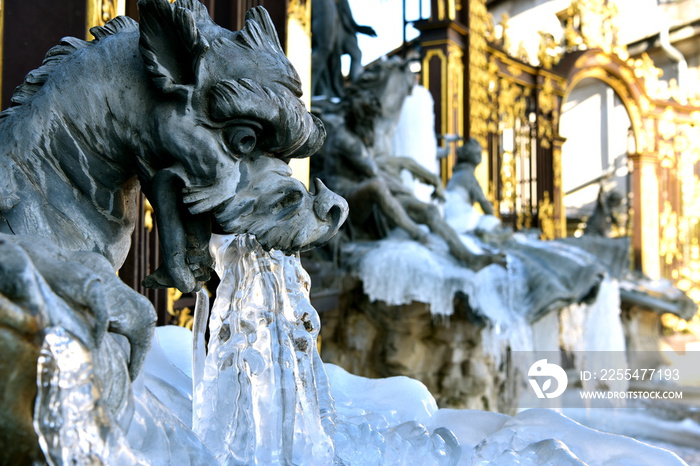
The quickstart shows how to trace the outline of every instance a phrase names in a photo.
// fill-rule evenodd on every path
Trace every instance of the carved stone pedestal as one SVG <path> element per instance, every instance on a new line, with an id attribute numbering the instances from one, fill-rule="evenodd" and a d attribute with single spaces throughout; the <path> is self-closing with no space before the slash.
<path id="1" fill-rule="evenodd" d="M 322 327 L 322 360 L 341 366 L 353 374 L 374 378 L 403 375 L 417 379 L 424 383 L 436 399 L 439 406 L 445 408 L 461 408 L 508 412 L 512 410 L 517 377 L 507 377 L 507 363 L 485 352 L 483 339 L 484 323 L 470 311 L 466 302 L 458 297 L 455 301 L 455 312 L 448 320 L 431 315 L 427 305 L 416 302 L 406 305 L 390 306 L 382 302 L 371 302 L 363 292 L 361 281 L 348 277 L 344 277 L 337 307 L 321 313 Z"/>

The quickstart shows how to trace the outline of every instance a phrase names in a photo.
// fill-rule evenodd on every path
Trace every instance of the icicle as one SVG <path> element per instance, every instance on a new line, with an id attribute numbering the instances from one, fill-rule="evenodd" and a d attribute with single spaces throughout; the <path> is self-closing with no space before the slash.
<path id="1" fill-rule="evenodd" d="M 334 460 L 333 441 L 323 427 L 332 427 L 333 410 L 327 384 L 317 353 L 316 339 L 320 325 L 318 315 L 308 301 L 309 278 L 296 257 L 286 257 L 278 251 L 265 252 L 252 236 L 242 235 L 221 242 L 213 250 L 221 280 L 210 319 L 210 338 L 201 381 L 196 385 L 194 395 L 194 430 L 216 455 L 220 463 L 261 464 L 328 464 Z"/>
<path id="2" fill-rule="evenodd" d="M 194 394 L 197 387 L 202 381 L 206 355 L 205 340 L 206 324 L 209 317 L 209 297 L 206 290 L 203 288 L 196 293 L 196 301 L 194 314 L 192 348 L 192 389 Z M 194 426 L 195 415 L 193 410 L 193 417 L 192 422 Z"/>

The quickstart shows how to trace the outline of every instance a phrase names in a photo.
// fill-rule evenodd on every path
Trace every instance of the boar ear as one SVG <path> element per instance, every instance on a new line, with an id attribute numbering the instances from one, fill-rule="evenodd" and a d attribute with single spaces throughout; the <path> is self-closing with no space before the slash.
<path id="1" fill-rule="evenodd" d="M 245 17 L 246 22 L 244 28 L 240 33 L 246 36 L 246 40 L 256 43 L 259 47 L 267 48 L 279 53 L 284 54 L 277 32 L 268 12 L 264 7 L 258 6 L 247 11 Z"/>
<path id="2" fill-rule="evenodd" d="M 139 44 L 141 55 L 147 71 L 155 85 L 164 92 L 188 93 L 196 82 L 196 69 L 201 56 L 208 46 L 207 42 L 201 35 L 191 11 L 176 5 L 172 6 L 167 0 L 140 0 L 138 4 L 140 19 L 140 39 Z"/>

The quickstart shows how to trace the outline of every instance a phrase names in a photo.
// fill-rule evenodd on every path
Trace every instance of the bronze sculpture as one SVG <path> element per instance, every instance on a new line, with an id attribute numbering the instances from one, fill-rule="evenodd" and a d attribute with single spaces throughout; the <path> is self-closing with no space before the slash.
<path id="1" fill-rule="evenodd" d="M 347 54 L 351 57 L 349 77 L 351 81 L 355 81 L 362 72 L 361 58 L 362 54 L 358 44 L 356 34 L 360 33 L 376 37 L 375 31 L 370 27 L 357 24 L 352 15 L 348 0 L 314 0 L 312 7 L 312 68 L 313 72 L 312 81 L 312 96 L 323 95 L 327 97 L 339 97 L 343 95 L 344 81 L 341 71 L 341 56 Z"/>
<path id="2" fill-rule="evenodd" d="M 435 187 L 435 197 L 443 196 L 441 180 L 408 158 L 391 155 L 390 143 L 403 101 L 412 89 L 415 79 L 405 63 L 398 60 L 388 60 L 369 67 L 358 81 L 349 88 L 343 101 L 343 123 L 335 125 L 331 131 L 323 151 L 326 162 L 326 178 L 332 189 L 345 197 L 350 205 L 350 221 L 358 230 L 367 229 L 366 222 L 371 218 L 373 205 L 394 226 L 404 230 L 414 239 L 420 242 L 427 242 L 428 233 L 421 228 L 419 224 L 427 225 L 430 230 L 445 240 L 453 256 L 469 267 L 478 270 L 493 263 L 505 265 L 505 257 L 499 254 L 475 254 L 466 247 L 457 234 L 445 221 L 435 206 L 418 200 L 403 184 L 400 175 L 401 169 L 407 169 L 417 179 Z"/>
<path id="3" fill-rule="evenodd" d="M 601 186 L 594 211 L 588 219 L 583 233 L 587 235 L 607 237 L 611 236 L 613 226 L 618 227 L 619 223 L 615 209 L 622 204 L 623 198 L 619 192 L 615 191 L 605 192 L 602 186 Z"/>
<path id="4" fill-rule="evenodd" d="M 255 234 L 264 247 L 296 252 L 332 238 L 347 214 L 346 202 L 317 182 L 314 196 L 292 177 L 287 163 L 291 157 L 307 157 L 322 145 L 326 134 L 321 123 L 304 109 L 298 75 L 283 53 L 268 14 L 261 7 L 249 11 L 244 29 L 234 33 L 217 26 L 197 0 L 140 0 L 140 24 L 123 16 L 91 30 L 96 40 L 88 42 L 68 37 L 49 51 L 42 67 L 31 72 L 12 97 L 13 106 L 0 114 L 0 250 L 0 374 L 11 382 L 2 394 L 3 413 L 0 418 L 0 462 L 34 461 L 40 457 L 32 424 L 32 402 L 36 387 L 36 360 L 44 328 L 64 326 L 101 359 L 118 362 L 98 366 L 112 411 L 124 409 L 129 394 L 122 389 L 137 374 L 150 343 L 156 316 L 151 305 L 114 276 L 127 255 L 135 214 L 135 197 L 141 188 L 153 204 L 158 222 L 165 264 L 146 280 L 152 287 L 175 286 L 184 291 L 199 290 L 212 268 L 207 244 L 212 231 Z M 127 336 L 129 350 L 124 354 L 116 348 L 117 334 Z"/>
<path id="5" fill-rule="evenodd" d="M 494 215 L 494 211 L 492 203 L 487 199 L 474 173 L 476 168 L 481 162 L 482 154 L 481 156 L 482 148 L 478 141 L 471 137 L 466 143 L 457 149 L 457 163 L 453 169 L 453 175 L 447 185 L 446 189 L 457 194 L 462 202 L 472 205 L 478 203 L 485 215 Z"/>

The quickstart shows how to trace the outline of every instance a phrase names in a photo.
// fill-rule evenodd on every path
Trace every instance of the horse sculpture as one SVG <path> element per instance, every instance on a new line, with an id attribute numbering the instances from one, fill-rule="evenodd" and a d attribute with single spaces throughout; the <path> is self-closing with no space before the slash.
<path id="1" fill-rule="evenodd" d="M 136 376 L 149 346 L 155 321 L 153 306 L 115 277 L 129 250 L 139 186 L 154 206 L 165 263 L 145 281 L 151 287 L 174 286 L 185 292 L 199 289 L 208 278 L 212 263 L 207 246 L 212 232 L 253 233 L 263 247 L 291 252 L 309 248 L 331 239 L 347 215 L 347 203 L 316 180 L 314 195 L 292 176 L 287 162 L 294 157 L 307 157 L 322 146 L 325 136 L 324 126 L 303 107 L 299 77 L 283 53 L 267 11 L 259 7 L 247 12 L 245 28 L 235 33 L 217 26 L 198 0 L 140 0 L 140 25 L 124 16 L 92 30 L 93 42 L 68 37 L 49 51 L 42 66 L 28 74 L 11 99 L 14 105 L 0 114 L 0 362 L 0 375 L 8 382 L 0 395 L 0 463 L 28 463 L 40 457 L 32 424 L 32 405 L 36 387 L 36 363 L 45 328 L 58 325 L 71 331 L 94 353 L 111 412 L 124 410 L 128 379 Z M 127 351 L 116 334 L 124 335 L 129 342 Z"/>

